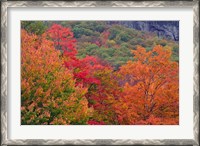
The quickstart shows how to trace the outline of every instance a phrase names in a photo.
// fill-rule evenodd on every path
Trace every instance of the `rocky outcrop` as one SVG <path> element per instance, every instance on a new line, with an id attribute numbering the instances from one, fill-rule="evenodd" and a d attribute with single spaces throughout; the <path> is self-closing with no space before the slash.
<path id="1" fill-rule="evenodd" d="M 159 37 L 164 37 L 164 38 L 176 41 L 179 41 L 179 21 L 109 21 L 110 26 L 111 25 L 116 24 L 127 26 L 127 27 L 143 31 L 151 32 L 155 32 L 158 36 Z"/>

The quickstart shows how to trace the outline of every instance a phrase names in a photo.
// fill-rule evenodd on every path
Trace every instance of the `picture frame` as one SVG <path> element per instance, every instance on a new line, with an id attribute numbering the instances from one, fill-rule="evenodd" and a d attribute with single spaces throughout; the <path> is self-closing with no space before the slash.
<path id="1" fill-rule="evenodd" d="M 123 145 L 199 145 L 199 69 L 198 71 L 199 65 L 199 1 L 136 1 L 34 1 L 2 1 L 1 4 L 1 42 L 1 99 L 1 145 L 73 145 Z M 183 8 L 187 7 L 192 9 L 193 13 L 193 69 L 193 121 L 192 125 L 193 137 L 192 139 L 141 139 L 80 139 L 82 138 L 74 139 L 22 139 L 9 139 L 8 133 L 10 132 L 9 122 L 9 116 L 8 112 L 9 108 L 8 96 L 10 95 L 8 90 L 9 86 L 9 65 L 8 63 L 9 57 L 8 53 L 10 44 L 8 42 L 9 35 L 8 30 L 8 22 L 9 18 L 8 11 L 11 8 L 39 8 L 43 8 L 47 7 L 56 8 L 81 8 L 88 8 L 92 7 L 97 8 L 113 7 L 122 8 L 161 8 L 171 8 L 178 7 Z"/>

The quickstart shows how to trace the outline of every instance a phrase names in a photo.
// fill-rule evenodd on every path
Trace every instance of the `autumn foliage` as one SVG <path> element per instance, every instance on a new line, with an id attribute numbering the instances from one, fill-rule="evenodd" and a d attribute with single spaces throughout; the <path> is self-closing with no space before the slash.
<path id="1" fill-rule="evenodd" d="M 22 30 L 22 52 L 21 87 L 21 96 L 22 94 L 21 102 L 22 124 L 77 124 L 75 123 L 84 124 L 88 117 L 89 110 L 87 106 L 88 102 L 85 96 L 87 89 L 82 86 L 75 86 L 76 83 L 70 70 L 63 66 L 64 61 L 61 57 L 61 53 L 54 48 L 53 42 L 47 40 L 45 34 L 40 38 L 35 35 L 30 35 Z"/>
<path id="2" fill-rule="evenodd" d="M 178 108 L 179 104 L 178 95 L 179 90 L 178 85 L 178 63 L 170 61 L 171 52 L 169 48 L 164 48 L 160 46 L 155 46 L 152 51 L 146 52 L 145 48 L 139 47 L 135 50 L 131 52 L 134 54 L 135 61 L 130 61 L 125 65 L 120 68 L 119 75 L 120 73 L 124 81 L 125 81 L 123 89 L 123 97 L 120 98 L 120 102 L 118 103 L 119 111 L 118 110 L 119 115 L 118 117 L 120 122 L 124 124 L 160 124 L 176 124 L 178 121 Z"/>
<path id="3" fill-rule="evenodd" d="M 131 50 L 133 59 L 123 65 L 117 70 L 100 58 L 96 56 L 90 56 L 88 55 L 83 58 L 78 58 L 77 55 L 79 50 L 75 47 L 77 42 L 71 29 L 54 23 L 45 33 L 38 35 L 29 33 L 24 30 L 21 31 L 21 47 L 22 51 L 21 68 L 21 123 L 27 125 L 38 125 L 42 124 L 61 125 L 75 124 L 87 125 L 156 125 L 173 125 L 179 123 L 179 80 L 178 71 L 179 67 L 178 63 L 171 60 L 172 53 L 171 48 L 158 45 L 154 46 L 153 50 L 148 51 L 139 45 L 136 50 Z M 107 47 L 106 41 L 110 35 L 109 32 L 103 32 L 101 40 L 94 42 L 99 44 Z"/>

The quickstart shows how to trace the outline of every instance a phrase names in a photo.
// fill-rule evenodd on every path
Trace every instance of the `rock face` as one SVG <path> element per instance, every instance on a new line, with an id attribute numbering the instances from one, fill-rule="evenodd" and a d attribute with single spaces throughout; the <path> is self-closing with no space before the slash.
<path id="1" fill-rule="evenodd" d="M 109 23 L 110 25 L 117 24 L 126 26 L 130 28 L 132 28 L 138 30 L 151 32 L 155 32 L 158 36 L 159 37 L 160 37 L 176 41 L 179 41 L 179 21 L 109 21 Z"/>

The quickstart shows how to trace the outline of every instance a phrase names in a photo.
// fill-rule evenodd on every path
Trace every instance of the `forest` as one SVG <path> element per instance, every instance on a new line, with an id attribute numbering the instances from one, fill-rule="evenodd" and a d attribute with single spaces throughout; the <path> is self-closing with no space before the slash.
<path id="1" fill-rule="evenodd" d="M 111 24 L 110 21 L 21 21 L 21 124 L 24 125 L 179 125 L 179 46 L 177 41 L 163 37 L 158 36 L 156 33 L 138 30 L 114 23 Z"/>

